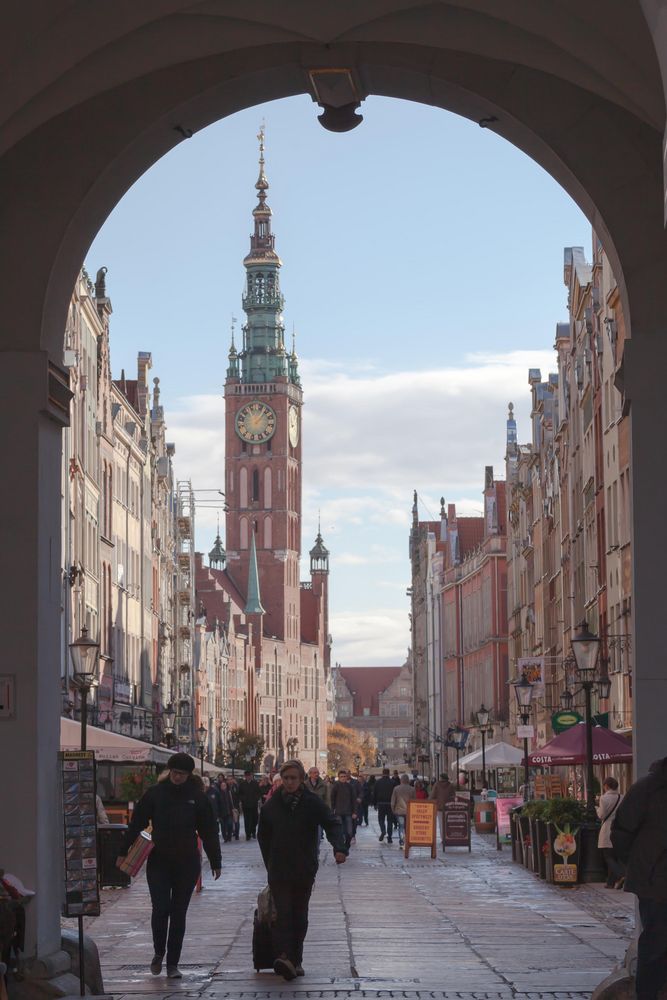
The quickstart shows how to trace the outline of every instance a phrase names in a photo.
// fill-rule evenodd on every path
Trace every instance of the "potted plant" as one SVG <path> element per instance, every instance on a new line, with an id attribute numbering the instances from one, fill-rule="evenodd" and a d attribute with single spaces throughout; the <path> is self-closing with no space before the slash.
<path id="1" fill-rule="evenodd" d="M 120 783 L 120 790 L 123 801 L 136 803 L 142 796 L 147 789 L 157 781 L 154 770 L 144 767 L 127 772 L 123 776 Z"/>
<path id="2" fill-rule="evenodd" d="M 544 816 L 547 826 L 547 836 L 548 850 L 546 856 L 546 876 L 549 881 L 567 884 L 578 880 L 574 877 L 563 878 L 563 869 L 556 869 L 556 866 L 578 866 L 580 854 L 580 828 L 585 819 L 585 804 L 578 800 L 569 798 L 555 798 L 548 801 Z"/>

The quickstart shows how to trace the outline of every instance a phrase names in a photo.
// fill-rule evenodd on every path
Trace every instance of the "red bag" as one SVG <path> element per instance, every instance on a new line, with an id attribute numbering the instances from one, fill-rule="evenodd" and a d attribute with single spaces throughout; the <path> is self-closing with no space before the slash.
<path id="1" fill-rule="evenodd" d="M 138 874 L 154 847 L 151 834 L 149 830 L 144 830 L 137 838 L 131 846 L 126 856 L 118 866 L 121 871 L 133 877 Z"/>

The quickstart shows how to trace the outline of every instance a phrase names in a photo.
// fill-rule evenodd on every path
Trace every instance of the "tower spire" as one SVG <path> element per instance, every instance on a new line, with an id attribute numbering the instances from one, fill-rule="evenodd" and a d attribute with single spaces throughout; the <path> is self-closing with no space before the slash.
<path id="1" fill-rule="evenodd" d="M 259 174 L 255 187 L 258 192 L 258 197 L 260 205 L 264 206 L 267 197 L 266 192 L 269 188 L 269 184 L 265 172 L 265 161 L 264 157 L 265 141 L 265 122 L 262 121 L 257 137 L 259 144 Z"/>
<path id="2" fill-rule="evenodd" d="M 259 577 L 255 537 L 254 529 L 251 534 L 250 555 L 248 578 L 247 598 L 246 605 L 244 610 L 245 614 L 265 614 L 265 610 L 261 603 Z"/>

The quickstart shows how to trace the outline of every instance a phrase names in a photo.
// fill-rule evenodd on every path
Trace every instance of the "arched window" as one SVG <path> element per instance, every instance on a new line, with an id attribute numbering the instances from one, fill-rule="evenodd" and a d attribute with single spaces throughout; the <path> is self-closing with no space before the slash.
<path id="1" fill-rule="evenodd" d="M 252 498 L 253 502 L 259 502 L 260 496 L 259 498 L 260 486 L 259 471 L 255 467 L 252 474 Z"/>
<path id="2" fill-rule="evenodd" d="M 272 520 L 271 516 L 267 516 L 264 520 L 264 548 L 269 549 L 272 547 Z"/>
<path id="3" fill-rule="evenodd" d="M 248 472 L 246 468 L 242 466 L 239 476 L 239 489 L 240 495 L 239 504 L 241 508 L 246 508 L 248 505 Z"/>
<path id="4" fill-rule="evenodd" d="M 271 468 L 266 468 L 264 472 L 264 508 L 269 510 L 272 506 L 272 473 Z"/>
<path id="5" fill-rule="evenodd" d="M 240 545 L 241 549 L 247 549 L 249 545 L 248 526 L 248 522 L 247 518 L 240 518 Z"/>

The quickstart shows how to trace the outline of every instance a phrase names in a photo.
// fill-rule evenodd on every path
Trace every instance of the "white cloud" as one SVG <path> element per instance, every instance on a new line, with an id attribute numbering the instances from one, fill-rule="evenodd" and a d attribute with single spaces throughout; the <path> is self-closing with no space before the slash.
<path id="1" fill-rule="evenodd" d="M 395 608 L 375 609 L 353 613 L 333 614 L 330 619 L 334 642 L 334 660 L 345 666 L 388 665 L 399 665 L 405 661 L 409 640 L 409 626 L 406 607 L 404 614 Z"/>

